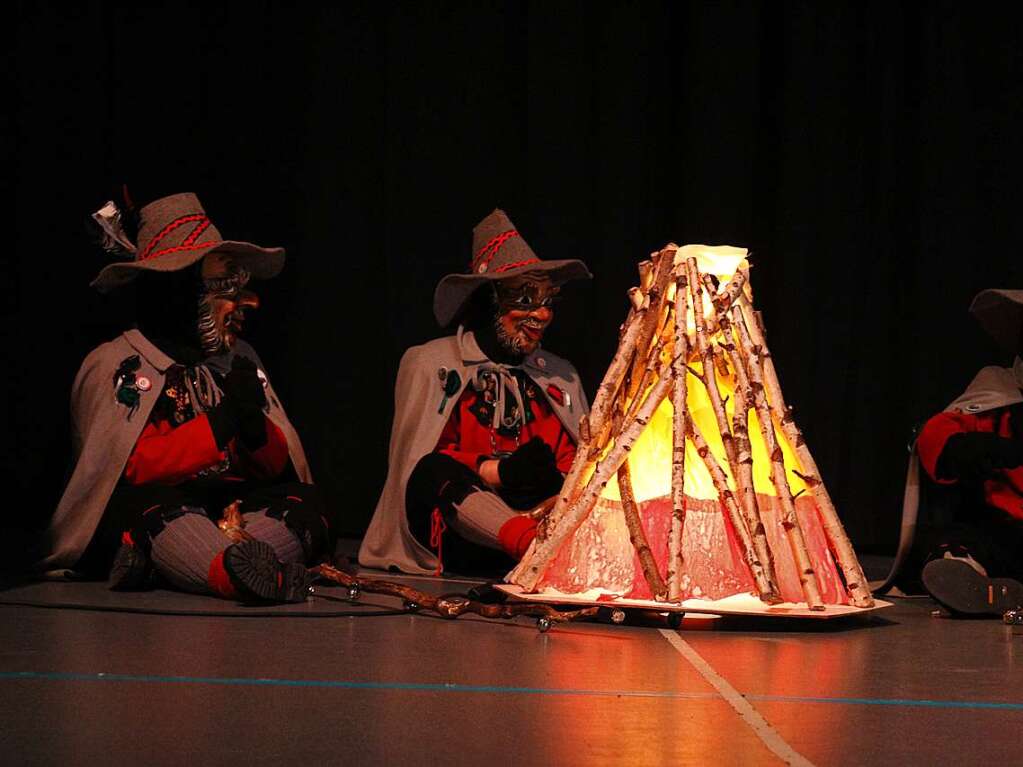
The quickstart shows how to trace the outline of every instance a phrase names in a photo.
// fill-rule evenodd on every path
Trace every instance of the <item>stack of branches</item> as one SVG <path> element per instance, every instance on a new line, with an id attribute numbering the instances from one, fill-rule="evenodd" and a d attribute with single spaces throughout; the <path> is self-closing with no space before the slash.
<path id="1" fill-rule="evenodd" d="M 619 346 L 599 387 L 589 417 L 582 420 L 576 457 L 556 502 L 542 524 L 535 542 L 506 580 L 534 592 L 559 551 L 589 515 L 612 475 L 617 475 L 625 521 L 645 579 L 657 601 L 681 602 L 685 567 L 682 544 L 686 518 L 685 487 L 686 440 L 690 440 L 713 481 L 718 497 L 738 540 L 760 599 L 769 605 L 782 601 L 774 564 L 753 482 L 753 459 L 748 428 L 750 411 L 755 412 L 771 466 L 770 476 L 780 505 L 782 525 L 797 569 L 805 600 L 810 609 L 825 609 L 787 477 L 777 428 L 793 450 L 802 470 L 793 472 L 802 479 L 817 504 L 830 550 L 841 572 L 852 605 L 869 608 L 873 602 L 864 574 L 808 448 L 784 400 L 759 316 L 754 310 L 747 268 L 739 269 L 724 285 L 700 270 L 696 259 L 687 257 L 672 243 L 639 265 L 640 286 L 629 289 L 630 311 L 620 330 Z M 674 409 L 671 491 L 672 513 L 665 577 L 660 573 L 646 537 L 631 482 L 630 450 L 662 402 L 669 395 Z M 710 400 L 732 481 L 710 449 L 704 435 L 687 411 L 687 373 L 696 378 Z M 732 416 L 728 417 L 717 378 L 732 374 L 736 380 Z"/>

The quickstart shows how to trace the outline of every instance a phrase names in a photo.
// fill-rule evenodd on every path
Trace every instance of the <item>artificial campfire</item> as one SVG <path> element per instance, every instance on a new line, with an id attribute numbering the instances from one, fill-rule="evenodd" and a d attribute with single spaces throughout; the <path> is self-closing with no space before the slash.
<path id="1" fill-rule="evenodd" d="M 862 570 L 809 449 L 783 397 L 759 313 L 754 308 L 746 249 L 669 244 L 639 265 L 639 286 L 629 290 L 630 310 L 620 332 L 619 346 L 597 392 L 589 418 L 584 418 L 575 461 L 530 550 L 505 580 L 531 594 L 600 592 L 670 603 L 754 593 L 767 606 L 790 601 L 821 611 L 828 605 L 873 606 L 873 601 Z"/>

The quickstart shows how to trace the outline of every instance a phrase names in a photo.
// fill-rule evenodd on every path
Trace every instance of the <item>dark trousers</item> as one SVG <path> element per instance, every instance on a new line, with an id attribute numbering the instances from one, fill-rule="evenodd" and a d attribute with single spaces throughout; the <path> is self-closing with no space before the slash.
<path id="1" fill-rule="evenodd" d="M 129 532 L 136 543 L 146 551 L 153 538 L 161 533 L 165 526 L 182 513 L 203 513 L 213 524 L 220 520 L 224 508 L 236 500 L 241 500 L 243 513 L 266 509 L 266 515 L 283 521 L 301 541 L 308 562 L 330 552 L 331 539 L 330 526 L 320 493 L 315 486 L 297 482 L 273 484 L 240 481 L 202 480 L 171 486 L 153 484 L 137 486 L 124 484 L 117 487 L 109 500 L 101 522 L 75 568 L 95 577 L 106 577 L 125 532 Z"/>
<path id="2" fill-rule="evenodd" d="M 1003 511 L 980 505 L 958 513 L 952 523 L 945 528 L 928 530 L 925 534 L 926 560 L 941 558 L 948 551 L 954 556 L 969 555 L 984 567 L 991 578 L 1012 578 L 1023 582 L 1023 520 L 1015 519 Z"/>
<path id="3" fill-rule="evenodd" d="M 450 524 L 458 512 L 453 505 L 461 503 L 471 492 L 494 492 L 513 510 L 528 510 L 545 499 L 531 491 L 510 492 L 505 489 L 491 490 L 479 475 L 449 456 L 439 453 L 430 453 L 419 460 L 406 485 L 406 513 L 410 532 L 420 544 L 429 549 L 437 551 L 431 540 L 434 510 L 439 511 L 447 526 L 443 534 L 443 561 L 445 570 L 466 574 L 502 575 L 515 566 L 515 560 L 498 550 L 481 546 L 462 537 Z"/>

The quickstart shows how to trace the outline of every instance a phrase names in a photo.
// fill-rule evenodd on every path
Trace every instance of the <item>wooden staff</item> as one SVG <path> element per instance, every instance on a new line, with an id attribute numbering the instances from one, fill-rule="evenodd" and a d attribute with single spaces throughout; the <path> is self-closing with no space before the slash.
<path id="1" fill-rule="evenodd" d="M 812 562 L 808 552 L 785 473 L 782 450 L 775 435 L 772 412 L 765 396 L 760 349 L 751 342 L 748 329 L 738 306 L 733 306 L 733 323 L 738 332 L 740 344 L 748 374 L 761 431 L 772 466 L 772 480 L 782 508 L 782 522 L 797 569 L 798 575 L 807 604 L 811 610 L 823 610 L 824 608 Z"/>
<path id="2" fill-rule="evenodd" d="M 453 619 L 465 614 L 474 614 L 493 619 L 506 619 L 521 615 L 539 616 L 553 622 L 561 623 L 595 615 L 599 608 L 591 607 L 569 611 L 560 610 L 546 604 L 522 603 L 487 604 L 472 600 L 460 594 L 433 595 L 402 584 L 381 580 L 356 577 L 327 564 L 322 564 L 309 569 L 317 576 L 351 589 L 401 598 L 409 611 L 428 610 L 446 618 Z"/>
<path id="3" fill-rule="evenodd" d="M 672 494 L 672 517 L 669 539 L 666 578 L 668 582 L 668 598 L 672 601 L 681 601 L 682 575 L 684 571 L 683 539 L 686 515 L 685 486 L 685 469 L 687 422 L 688 418 L 687 383 L 688 337 L 686 331 L 686 322 L 688 302 L 688 278 L 684 270 L 677 276 L 674 306 L 674 341 L 672 374 L 674 378 L 672 395 L 673 413 Z"/>
<path id="4" fill-rule="evenodd" d="M 524 558 L 506 577 L 507 581 L 520 585 L 527 591 L 533 591 L 566 539 L 575 532 L 594 507 L 601 492 L 611 477 L 618 469 L 666 395 L 672 383 L 672 364 L 668 361 L 659 372 L 659 380 L 634 419 L 624 424 L 619 434 L 614 436 L 614 445 L 603 460 L 598 463 L 591 478 L 578 498 L 560 519 L 557 525 L 543 542 L 535 541 L 530 550 L 532 555 L 528 560 Z"/>
<path id="5" fill-rule="evenodd" d="M 687 425 L 689 434 L 711 477 L 719 498 L 724 505 L 742 548 L 746 563 L 749 568 L 761 600 L 768 604 L 776 604 L 783 601 L 775 584 L 754 551 L 750 534 L 731 490 L 728 485 L 725 474 L 695 422 L 690 419 Z"/>
<path id="6" fill-rule="evenodd" d="M 244 530 L 246 524 L 241 511 L 242 500 L 235 500 L 223 510 L 221 518 L 218 523 L 219 529 L 234 543 L 240 543 L 246 541 L 253 540 L 252 536 Z"/>
<path id="7" fill-rule="evenodd" d="M 852 604 L 859 607 L 871 607 L 874 603 L 867 580 L 831 498 L 821 478 L 819 470 L 800 429 L 795 422 L 791 408 L 786 406 L 773 360 L 767 346 L 763 331 L 756 319 L 751 304 L 744 296 L 739 303 L 751 336 L 752 343 L 760 347 L 765 386 L 769 400 L 782 416 L 780 421 L 783 432 L 795 451 L 802 468 L 800 476 L 811 490 L 818 508 L 829 545 L 842 572 Z"/>

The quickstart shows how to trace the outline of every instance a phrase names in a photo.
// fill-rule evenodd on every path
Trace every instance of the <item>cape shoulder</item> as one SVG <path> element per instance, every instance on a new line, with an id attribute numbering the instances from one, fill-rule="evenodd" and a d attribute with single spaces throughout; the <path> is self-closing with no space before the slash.
<path id="1" fill-rule="evenodd" d="M 420 367 L 430 365 L 446 366 L 450 367 L 456 365 L 461 366 L 461 361 L 457 339 L 454 335 L 435 339 L 420 345 L 409 347 L 402 356 L 400 367 Z"/>
<path id="2" fill-rule="evenodd" d="M 997 366 L 988 366 L 980 370 L 963 393 L 947 407 L 946 411 L 973 413 L 983 412 L 1023 402 L 1023 393 L 1020 388 L 1020 384 L 1013 369 Z"/>
<path id="3" fill-rule="evenodd" d="M 154 384 L 162 384 L 163 379 L 162 370 L 152 364 L 147 355 L 143 354 L 131 343 L 127 334 L 123 334 L 98 346 L 87 354 L 75 377 L 72 389 L 72 409 L 78 418 L 89 418 L 99 411 L 109 407 L 114 400 L 115 373 L 123 362 L 133 356 L 140 356 L 140 366 L 137 372 L 150 378 Z M 148 416 L 145 400 L 151 398 L 143 397 L 144 416 Z"/>
<path id="4" fill-rule="evenodd" d="M 536 372 L 543 376 L 550 378 L 560 378 L 567 381 L 578 380 L 578 373 L 572 364 L 566 359 L 544 349 L 540 349 L 525 360 L 524 365 L 532 372 Z"/>

